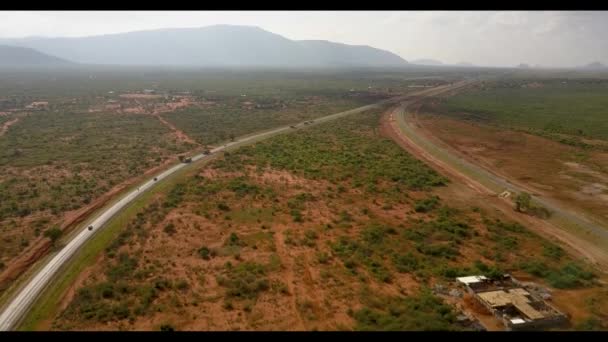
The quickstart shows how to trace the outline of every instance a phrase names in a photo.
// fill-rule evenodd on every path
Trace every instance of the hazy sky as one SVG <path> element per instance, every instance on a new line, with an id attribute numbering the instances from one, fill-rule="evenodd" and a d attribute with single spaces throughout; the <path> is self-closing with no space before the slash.
<path id="1" fill-rule="evenodd" d="M 608 64 L 608 11 L 573 12 L 565 11 L 561 12 L 427 11 L 345 11 L 341 12 L 321 11 L 231 11 L 152 11 L 126 12 L 102 11 L 29 12 L 1 11 L 0 16 L 0 37 L 51 36 L 82 36 L 171 27 L 197 27 L 218 24 L 254 25 L 291 39 L 322 39 L 350 44 L 367 45 L 391 51 L 410 61 L 421 58 L 432 58 L 448 63 L 469 62 L 479 65 L 491 65 L 512 66 L 521 63 L 548 66 L 573 66 L 598 61 Z"/>

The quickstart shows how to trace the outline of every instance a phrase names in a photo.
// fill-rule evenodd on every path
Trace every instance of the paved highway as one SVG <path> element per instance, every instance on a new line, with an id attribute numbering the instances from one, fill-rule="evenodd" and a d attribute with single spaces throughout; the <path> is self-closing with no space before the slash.
<path id="1" fill-rule="evenodd" d="M 80 248 L 115 215 L 144 192 L 179 170 L 187 166 L 189 164 L 180 163 L 152 178 L 139 187 L 129 193 L 90 222 L 82 227 L 81 231 L 65 246 L 20 289 L 5 308 L 0 317 L 0 331 L 13 330 L 59 270 L 76 252 Z M 385 100 L 369 105 L 294 125 L 294 128 L 286 126 L 261 133 L 241 138 L 211 150 L 211 155 L 236 145 L 242 145 L 263 139 L 287 131 L 292 131 L 296 128 L 313 125 L 379 107 L 383 105 L 398 102 L 408 97 L 424 95 L 436 89 L 445 88 L 443 86 Z M 192 162 L 210 157 L 204 154 L 200 154 L 192 157 Z"/>

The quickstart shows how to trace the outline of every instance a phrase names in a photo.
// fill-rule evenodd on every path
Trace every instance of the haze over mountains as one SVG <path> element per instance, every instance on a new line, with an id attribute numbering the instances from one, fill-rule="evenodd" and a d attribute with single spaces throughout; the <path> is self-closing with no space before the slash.
<path id="1" fill-rule="evenodd" d="M 46 38 L 0 39 L 0 44 L 27 47 L 58 58 L 84 64 L 127 65 L 161 65 L 215 67 L 369 67 L 399 67 L 409 64 L 404 59 L 393 53 L 367 46 L 358 46 L 322 41 L 305 40 L 294 41 L 256 27 L 246 26 L 217 25 L 199 28 L 166 29 L 76 38 Z"/>
<path id="2" fill-rule="evenodd" d="M 591 69 L 606 69 L 607 67 L 603 64 L 600 62 L 596 62 L 598 61 L 587 64 L 582 68 Z"/>
<path id="3" fill-rule="evenodd" d="M 215 25 L 198 28 L 177 28 L 153 30 L 74 38 L 57 38 L 35 37 L 12 39 L 0 39 L 0 66 L 65 66 L 82 64 L 103 65 L 146 66 L 222 67 L 303 68 L 362 68 L 441 67 L 477 67 L 470 63 L 447 64 L 437 60 L 428 58 L 414 60 L 409 63 L 401 57 L 391 52 L 368 46 L 347 44 L 318 40 L 292 40 L 254 26 Z M 578 67 L 590 70 L 606 70 L 605 66 L 598 62 Z M 517 68 L 530 68 L 528 64 L 521 63 Z"/>
<path id="4" fill-rule="evenodd" d="M 0 45 L 0 66 L 57 66 L 73 64 L 66 60 L 62 59 L 42 53 L 33 49 L 21 47 Z"/>

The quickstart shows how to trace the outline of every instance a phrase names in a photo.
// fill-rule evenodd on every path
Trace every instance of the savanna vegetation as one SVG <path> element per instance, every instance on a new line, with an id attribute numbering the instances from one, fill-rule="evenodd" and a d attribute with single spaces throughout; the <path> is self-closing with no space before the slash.
<path id="1" fill-rule="evenodd" d="M 99 204 L 100 197 L 113 189 L 122 187 L 151 169 L 173 161 L 180 155 L 204 145 L 233 139 L 237 136 L 338 112 L 409 91 L 408 85 L 417 82 L 436 84 L 444 82 L 440 79 L 407 80 L 418 74 L 387 74 L 372 72 L 320 74 L 312 72 L 250 71 L 203 70 L 132 68 L 76 68 L 67 70 L 0 71 L 0 113 L 0 124 L 18 117 L 18 121 L 0 137 L 0 229 L 3 241 L 0 247 L 0 261 L 9 265 L 14 258 L 39 239 L 44 231 L 53 226 L 64 227 L 79 214 L 78 210 Z M 143 94 L 144 89 L 152 90 L 153 94 Z"/>
<path id="2" fill-rule="evenodd" d="M 382 111 L 377 110 L 281 136 L 225 154 L 154 200 L 131 220 L 107 250 L 103 259 L 92 266 L 76 297 L 53 320 L 55 329 L 112 328 L 131 329 L 170 327 L 178 330 L 191 329 L 453 330 L 467 329 L 456 322 L 458 311 L 429 289 L 436 283 L 449 284 L 458 276 L 476 273 L 496 278 L 506 272 L 523 272 L 556 289 L 587 290 L 598 288 L 596 272 L 584 263 L 569 256 L 565 251 L 519 224 L 503 220 L 478 208 L 455 208 L 435 190 L 447 186 L 450 182 L 379 134 L 378 121 Z M 585 324 L 590 325 L 601 319 L 601 311 L 589 309 Z"/>

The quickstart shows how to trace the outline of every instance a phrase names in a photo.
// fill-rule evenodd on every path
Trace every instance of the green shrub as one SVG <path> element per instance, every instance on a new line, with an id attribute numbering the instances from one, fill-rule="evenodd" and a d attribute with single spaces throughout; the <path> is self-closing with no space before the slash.
<path id="1" fill-rule="evenodd" d="M 125 253 L 121 253 L 118 257 L 117 263 L 112 267 L 110 267 L 106 273 L 110 281 L 115 281 L 121 279 L 128 279 L 133 275 L 135 270 L 137 266 L 137 260 L 133 258 L 129 257 L 129 255 Z"/>
<path id="2" fill-rule="evenodd" d="M 154 281 L 154 288 L 160 291 L 163 291 L 172 287 L 170 282 L 167 279 L 163 278 L 159 278 Z"/>
<path id="3" fill-rule="evenodd" d="M 416 212 L 425 213 L 430 211 L 434 209 L 438 206 L 439 202 L 439 197 L 437 196 L 433 196 L 428 198 L 416 201 L 415 204 L 414 209 Z"/>
<path id="4" fill-rule="evenodd" d="M 218 276 L 218 284 L 227 288 L 227 293 L 228 297 L 234 297 L 244 299 L 255 299 L 259 293 L 268 290 L 270 284 L 266 276 L 266 270 L 264 265 L 248 262 L 244 262 L 234 267 L 226 267 L 226 276 Z"/>
<path id="5" fill-rule="evenodd" d="M 330 258 L 329 254 L 328 254 L 324 252 L 320 252 L 318 253 L 317 254 L 317 261 L 322 264 L 327 264 Z"/>
<path id="6" fill-rule="evenodd" d="M 212 254 L 211 250 L 208 247 L 204 246 L 198 250 L 199 255 L 205 260 L 209 260 L 211 258 Z"/>
<path id="7" fill-rule="evenodd" d="M 444 304 L 439 298 L 433 295 L 428 290 L 424 290 L 414 296 L 402 297 L 376 298 L 379 305 L 374 307 L 367 306 L 354 312 L 353 316 L 356 321 L 356 330 L 365 331 L 416 331 L 459 330 L 456 324 L 456 315 L 449 305 Z"/>
<path id="8" fill-rule="evenodd" d="M 122 304 L 115 305 L 112 309 L 112 314 L 113 318 L 119 320 L 123 320 L 129 317 L 130 315 L 130 310 L 126 303 L 120 303 Z"/>
<path id="9" fill-rule="evenodd" d="M 303 222 L 303 220 L 302 215 L 300 211 L 296 209 L 291 209 L 290 214 L 291 214 L 294 221 L 295 222 Z"/>
<path id="10" fill-rule="evenodd" d="M 226 204 L 222 202 L 220 204 L 219 202 L 217 206 L 218 208 L 218 209 L 222 211 L 226 211 L 226 212 L 231 210 L 229 206 Z"/>
<path id="11" fill-rule="evenodd" d="M 57 227 L 54 227 L 49 229 L 44 232 L 44 236 L 49 238 L 50 239 L 52 244 L 55 244 L 57 240 L 61 237 L 62 233 L 62 230 Z"/>
<path id="12" fill-rule="evenodd" d="M 161 330 L 159 331 L 164 331 L 168 332 L 171 331 L 175 331 L 175 329 L 171 324 L 165 323 L 166 324 L 162 324 L 159 329 Z"/>
<path id="13" fill-rule="evenodd" d="M 605 330 L 605 327 L 601 320 L 595 317 L 591 317 L 584 320 L 575 326 L 575 329 L 581 331 L 601 331 Z"/>
<path id="14" fill-rule="evenodd" d="M 187 281 L 183 279 L 177 282 L 175 286 L 178 290 L 183 291 L 187 290 L 189 287 L 189 285 Z"/>
<path id="15" fill-rule="evenodd" d="M 543 278 L 547 277 L 549 273 L 549 270 L 545 264 L 539 261 L 535 260 L 530 260 L 532 261 L 525 262 L 520 265 L 521 268 L 525 271 L 535 276 L 537 276 Z"/>
<path id="16" fill-rule="evenodd" d="M 592 272 L 584 270 L 583 268 L 576 264 L 572 263 L 569 263 L 557 271 L 553 271 L 548 274 L 547 279 L 550 285 L 556 288 L 563 289 L 573 288 L 580 287 L 585 285 L 596 276 Z"/>
<path id="17" fill-rule="evenodd" d="M 166 225 L 163 230 L 165 230 L 163 231 L 169 235 L 172 235 L 176 233 L 175 225 L 172 223 L 170 223 Z"/>
<path id="18" fill-rule="evenodd" d="M 560 260 L 565 254 L 564 250 L 558 246 L 553 244 L 548 243 L 543 246 L 543 255 L 551 259 L 556 260 Z"/>
<path id="19" fill-rule="evenodd" d="M 418 268 L 421 262 L 410 252 L 409 252 L 405 254 L 394 254 L 392 259 L 395 266 L 398 271 L 404 273 L 408 273 L 412 272 Z"/>
<path id="20" fill-rule="evenodd" d="M 553 269 L 539 261 L 530 261 L 525 263 L 521 264 L 521 268 L 525 271 L 533 275 L 546 279 L 551 286 L 562 289 L 575 288 L 585 286 L 589 284 L 589 282 L 595 278 L 595 274 L 592 272 L 584 269 L 577 264 L 571 262 L 558 269 Z"/>
<path id="21" fill-rule="evenodd" d="M 459 255 L 459 251 L 453 244 L 437 243 L 430 244 L 426 243 L 417 243 L 416 246 L 417 251 L 425 255 L 436 257 L 449 259 L 453 259 Z"/>
<path id="22" fill-rule="evenodd" d="M 229 237 L 225 244 L 227 246 L 241 246 L 245 243 L 244 242 L 240 240 L 240 239 L 236 233 L 232 232 Z"/>
<path id="23" fill-rule="evenodd" d="M 318 234 L 313 230 L 306 230 L 304 234 L 307 239 L 314 240 L 318 239 Z"/>

